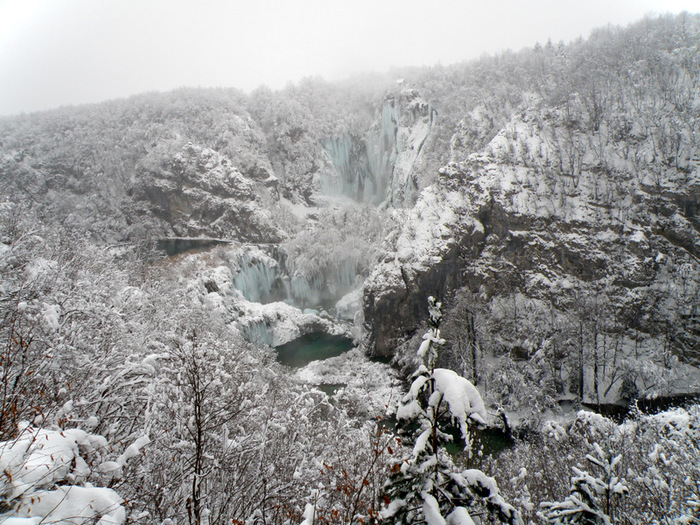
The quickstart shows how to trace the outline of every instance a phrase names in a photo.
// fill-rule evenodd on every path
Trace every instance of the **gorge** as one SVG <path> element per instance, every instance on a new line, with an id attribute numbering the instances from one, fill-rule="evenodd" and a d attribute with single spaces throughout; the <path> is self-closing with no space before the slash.
<path id="1" fill-rule="evenodd" d="M 0 431 L 8 441 L 27 425 L 76 430 L 75 448 L 95 455 L 94 481 L 120 488 L 148 524 L 184 523 L 201 488 L 223 523 L 301 523 L 309 499 L 328 511 L 352 507 L 364 519 L 375 514 L 395 449 L 405 451 L 388 424 L 420 368 L 416 352 L 428 339 L 440 347 L 434 364 L 467 382 L 483 402 L 487 426 L 531 437 L 517 442 L 498 459 L 467 451 L 459 461 L 488 469 L 535 521 L 539 502 L 565 498 L 570 466 L 543 455 L 547 449 L 582 463 L 595 443 L 625 451 L 626 438 L 638 440 L 640 453 L 625 467 L 642 477 L 651 463 L 663 470 L 657 451 L 696 428 L 700 372 L 700 16 L 687 14 L 646 19 L 625 29 L 608 27 L 578 42 L 541 45 L 457 65 L 400 70 L 352 85 L 309 79 L 282 90 L 187 89 L 0 119 L 0 303 L 4 346 L 0 358 L 7 394 L 0 409 Z M 619 426 L 581 408 L 607 409 L 624 406 L 629 420 Z M 686 408 L 656 416 L 642 413 L 665 399 L 682 400 Z M 557 475 L 554 495 L 536 492 L 547 480 L 532 481 L 544 465 Z M 695 485 L 676 483 L 668 502 L 698 497 Z M 431 324 L 430 296 L 442 302 L 439 329 Z M 84 483 L 77 459 L 69 470 L 77 483 Z M 8 502 L 18 488 L 6 479 Z M 371 484 L 374 503 L 362 499 Z"/>

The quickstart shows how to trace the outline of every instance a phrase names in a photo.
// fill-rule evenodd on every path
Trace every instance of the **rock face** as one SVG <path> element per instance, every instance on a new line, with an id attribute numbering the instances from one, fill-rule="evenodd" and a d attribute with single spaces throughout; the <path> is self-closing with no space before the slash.
<path id="1" fill-rule="evenodd" d="M 254 180 L 245 176 L 224 156 L 211 149 L 188 143 L 171 159 L 159 168 L 145 173 L 133 191 L 134 199 L 147 202 L 153 215 L 166 222 L 177 236 L 189 237 L 204 236 L 226 239 L 234 239 L 252 242 L 266 242 L 279 240 L 279 234 L 265 209 L 273 199 L 277 182 L 274 176 L 270 174 L 263 180 Z"/>
<path id="2" fill-rule="evenodd" d="M 402 341 L 414 334 L 422 319 L 427 318 L 427 296 L 442 297 L 462 285 L 465 258 L 476 253 L 475 247 L 483 238 L 483 229 L 479 222 L 467 216 L 467 203 L 460 189 L 454 194 L 438 190 L 437 186 L 431 186 L 424 190 L 414 208 L 409 211 L 396 211 L 405 227 L 390 242 L 390 251 L 376 267 L 365 283 L 364 302 L 363 306 L 368 328 L 368 345 L 375 355 L 390 356 Z"/>
<path id="3" fill-rule="evenodd" d="M 377 355 L 392 355 L 398 343 L 415 332 L 427 314 L 427 295 L 448 298 L 451 291 L 464 286 L 486 298 L 517 292 L 564 306 L 574 290 L 604 290 L 622 305 L 634 295 L 644 304 L 635 315 L 629 312 L 628 325 L 650 331 L 653 312 L 667 312 L 665 323 L 689 318 L 698 304 L 700 219 L 696 214 L 700 183 L 699 161 L 690 154 L 680 167 L 669 167 L 652 155 L 654 136 L 630 136 L 603 142 L 601 135 L 611 130 L 588 131 L 573 129 L 562 114 L 538 109 L 518 115 L 478 153 L 442 169 L 438 183 L 424 190 L 414 209 L 404 214 L 402 230 L 389 245 L 385 256 L 365 284 L 364 306 L 368 332 L 367 346 Z M 636 153 L 630 156 L 630 143 L 635 143 Z M 691 148 L 689 143 L 680 143 L 679 150 Z"/>

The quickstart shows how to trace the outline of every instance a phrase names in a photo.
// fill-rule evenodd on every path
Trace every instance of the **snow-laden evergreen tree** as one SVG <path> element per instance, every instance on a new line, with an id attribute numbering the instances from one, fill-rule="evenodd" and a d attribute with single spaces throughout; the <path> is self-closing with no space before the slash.
<path id="1" fill-rule="evenodd" d="M 557 525 L 571 524 L 582 525 L 612 525 L 615 521 L 616 502 L 629 491 L 625 481 L 616 475 L 617 466 L 623 455 L 614 456 L 595 443 L 594 448 L 595 455 L 589 454 L 585 457 L 590 463 L 600 469 L 600 474 L 596 476 L 572 466 L 575 475 L 571 479 L 571 493 L 563 502 L 546 502 L 541 504 L 544 510 L 543 517 L 550 523 Z"/>
<path id="2" fill-rule="evenodd" d="M 429 297 L 429 328 L 417 353 L 421 363 L 413 376 L 413 382 L 407 395 L 403 398 L 396 416 L 408 436 L 406 442 L 413 445 L 412 455 L 393 467 L 393 472 L 386 487 L 386 507 L 381 514 L 382 519 L 395 524 L 473 525 L 472 515 L 475 511 L 488 513 L 497 523 L 523 524 L 519 512 L 501 497 L 494 479 L 475 469 L 458 470 L 445 446 L 456 440 L 466 447 L 471 445 L 470 425 L 485 423 L 486 413 L 480 394 L 471 382 L 450 370 L 435 367 L 439 348 L 445 341 L 440 337 L 441 303 Z"/>

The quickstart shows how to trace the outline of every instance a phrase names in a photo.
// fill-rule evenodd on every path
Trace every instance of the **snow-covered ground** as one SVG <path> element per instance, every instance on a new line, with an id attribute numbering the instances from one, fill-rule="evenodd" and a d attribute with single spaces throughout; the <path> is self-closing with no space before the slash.
<path id="1" fill-rule="evenodd" d="M 383 418 L 395 412 L 397 404 L 403 393 L 405 388 L 395 369 L 387 364 L 370 360 L 360 348 L 355 348 L 339 356 L 312 362 L 294 374 L 298 380 L 311 385 L 336 385 L 340 387 L 330 396 L 335 402 L 352 405 L 357 416 L 369 419 L 379 417 Z"/>

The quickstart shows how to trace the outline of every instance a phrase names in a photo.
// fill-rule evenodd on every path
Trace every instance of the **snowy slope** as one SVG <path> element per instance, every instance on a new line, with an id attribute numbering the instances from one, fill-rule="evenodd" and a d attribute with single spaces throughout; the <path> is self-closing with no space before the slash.
<path id="1" fill-rule="evenodd" d="M 539 300 L 562 312 L 577 308 L 576 300 L 595 301 L 604 296 L 622 329 L 619 345 L 659 357 L 666 347 L 664 340 L 672 337 L 682 360 L 693 363 L 697 358 L 693 329 L 684 329 L 678 323 L 687 322 L 697 307 L 700 278 L 700 222 L 694 213 L 700 196 L 700 173 L 697 163 L 689 159 L 690 169 L 669 168 L 653 157 L 653 136 L 614 140 L 610 131 L 602 128 L 595 132 L 571 128 L 562 114 L 540 107 L 515 116 L 481 151 L 442 169 L 438 183 L 423 190 L 414 208 L 401 214 L 401 230 L 387 241 L 387 252 L 366 282 L 364 302 L 370 353 L 393 356 L 400 344 L 415 333 L 425 316 L 426 297 L 433 294 L 448 300 L 457 289 L 468 289 L 487 303 L 519 293 L 528 301 Z M 506 337 L 499 343 L 503 349 L 525 346 L 527 352 L 535 353 L 542 343 Z M 644 389 L 651 385 L 638 373 L 637 387 Z M 679 388 L 693 388 L 689 382 L 678 382 Z M 607 394 L 615 396 L 619 382 Z"/>

